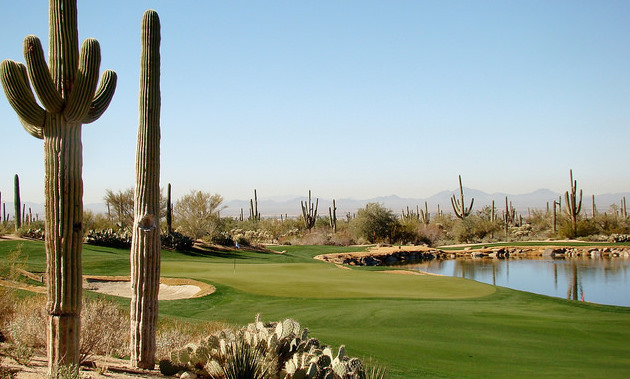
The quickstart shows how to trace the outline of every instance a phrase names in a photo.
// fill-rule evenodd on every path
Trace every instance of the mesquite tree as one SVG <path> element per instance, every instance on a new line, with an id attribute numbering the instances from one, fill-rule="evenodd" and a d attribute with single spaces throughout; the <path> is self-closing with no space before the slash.
<path id="1" fill-rule="evenodd" d="M 7 97 L 27 132 L 44 141 L 45 180 L 45 205 L 46 211 L 45 236 L 47 276 L 48 348 L 49 374 L 56 375 L 59 365 L 77 365 L 79 361 L 79 339 L 82 283 L 81 260 L 83 233 L 83 217 L 82 148 L 81 137 L 82 125 L 97 120 L 107 108 L 115 91 L 116 76 L 113 71 L 105 71 L 97 90 L 100 61 L 100 45 L 94 38 L 85 40 L 79 52 L 77 21 L 77 0 L 49 0 L 49 59 L 47 65 L 40 40 L 34 36 L 26 36 L 24 43 L 25 66 L 12 60 L 4 60 L 0 65 L 0 79 Z M 30 85 L 32 85 L 43 107 L 36 102 Z"/>
<path id="2" fill-rule="evenodd" d="M 136 175 L 134 209 L 134 223 L 131 252 L 131 280 L 132 292 L 130 318 L 131 322 L 130 344 L 131 352 L 131 364 L 137 367 L 153 369 L 155 365 L 156 342 L 155 337 L 158 312 L 158 300 L 160 269 L 160 230 L 159 226 L 160 198 L 159 178 L 160 174 L 160 108 L 161 104 L 160 93 L 160 24 L 158 14 L 153 10 L 148 10 L 143 15 L 141 33 L 142 46 L 141 51 L 139 105 L 139 122 L 136 155 Z"/>

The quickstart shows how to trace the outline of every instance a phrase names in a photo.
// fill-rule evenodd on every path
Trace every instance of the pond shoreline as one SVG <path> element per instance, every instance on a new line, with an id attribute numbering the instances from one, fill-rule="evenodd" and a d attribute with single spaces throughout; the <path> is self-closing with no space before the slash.
<path id="1" fill-rule="evenodd" d="M 423 246 L 379 246 L 364 252 L 359 252 L 324 254 L 316 256 L 313 258 L 338 265 L 361 266 L 386 266 L 417 262 L 425 260 L 465 258 L 476 259 L 512 259 L 542 257 L 560 258 L 567 257 L 611 257 L 630 258 L 630 247 L 626 246 L 582 246 L 578 247 L 574 246 L 502 246 L 498 247 L 466 248 L 457 251 L 445 250 Z"/>

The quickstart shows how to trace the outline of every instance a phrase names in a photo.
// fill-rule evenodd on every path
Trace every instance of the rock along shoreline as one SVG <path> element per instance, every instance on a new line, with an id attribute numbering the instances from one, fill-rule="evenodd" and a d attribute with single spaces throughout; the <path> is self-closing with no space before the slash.
<path id="1" fill-rule="evenodd" d="M 514 247 L 506 246 L 486 248 L 466 248 L 462 250 L 453 251 L 421 246 L 387 246 L 383 247 L 376 247 L 364 252 L 337 253 L 318 255 L 313 258 L 323 261 L 340 265 L 359 266 L 386 266 L 403 264 L 436 259 L 452 259 L 459 258 L 482 259 L 519 259 L 544 257 L 557 258 L 580 257 L 601 258 L 599 257 L 611 258 L 615 257 L 630 258 L 630 247 L 622 246 L 618 247 L 586 246 L 577 247 L 573 246 L 548 246 Z"/>

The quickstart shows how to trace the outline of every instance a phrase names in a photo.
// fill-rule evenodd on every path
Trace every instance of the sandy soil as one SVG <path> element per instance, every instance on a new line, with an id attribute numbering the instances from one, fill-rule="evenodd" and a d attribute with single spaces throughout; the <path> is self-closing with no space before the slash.
<path id="1" fill-rule="evenodd" d="M 175 300 L 202 297 L 214 293 L 216 289 L 211 285 L 198 281 L 190 279 L 170 278 L 160 278 L 160 286 L 158 300 Z M 92 291 L 115 296 L 131 298 L 131 287 L 129 277 L 84 276 L 84 289 Z"/>
<path id="2" fill-rule="evenodd" d="M 84 379 L 91 379 L 112 378 L 116 379 L 133 378 L 165 378 L 165 376 L 161 375 L 158 370 L 140 370 L 132 369 L 129 365 L 129 361 L 125 360 L 96 356 L 98 357 L 94 357 L 95 368 L 81 367 L 81 377 Z M 25 366 L 19 365 L 11 359 L 0 357 L 3 367 L 7 367 L 13 370 L 17 371 L 16 379 L 41 379 L 47 377 L 47 359 L 45 354 L 36 354 L 33 358 L 29 366 Z"/>

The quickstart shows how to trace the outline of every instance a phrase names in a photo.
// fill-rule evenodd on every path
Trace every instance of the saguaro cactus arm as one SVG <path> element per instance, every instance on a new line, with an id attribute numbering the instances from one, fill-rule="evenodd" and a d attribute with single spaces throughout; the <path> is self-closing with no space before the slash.
<path id="1" fill-rule="evenodd" d="M 86 39 L 82 45 L 80 54 L 76 79 L 64 110 L 63 115 L 67 121 L 76 122 L 81 122 L 87 114 L 95 93 L 97 87 L 101 56 L 100 51 L 100 46 L 97 40 L 93 39 Z"/>
<path id="2" fill-rule="evenodd" d="M 40 41 L 38 37 L 32 35 L 25 37 L 24 44 L 24 55 L 29 74 L 32 84 L 39 99 L 45 108 L 54 113 L 60 113 L 63 109 L 64 105 L 64 101 L 52 80 L 48 66 L 45 61 L 43 49 Z"/>
<path id="3" fill-rule="evenodd" d="M 100 118 L 108 107 L 114 95 L 117 81 L 117 76 L 115 72 L 111 70 L 107 70 L 102 74 L 100 83 L 93 100 L 85 117 L 82 121 L 85 125 L 91 123 Z"/>
<path id="4" fill-rule="evenodd" d="M 38 105 L 29 84 L 26 68 L 23 64 L 10 60 L 4 60 L 0 65 L 0 80 L 4 89 L 5 94 L 10 104 L 17 114 L 23 126 L 28 133 L 37 138 L 42 139 L 43 135 L 42 129 L 45 123 L 46 117 L 46 111 Z"/>

